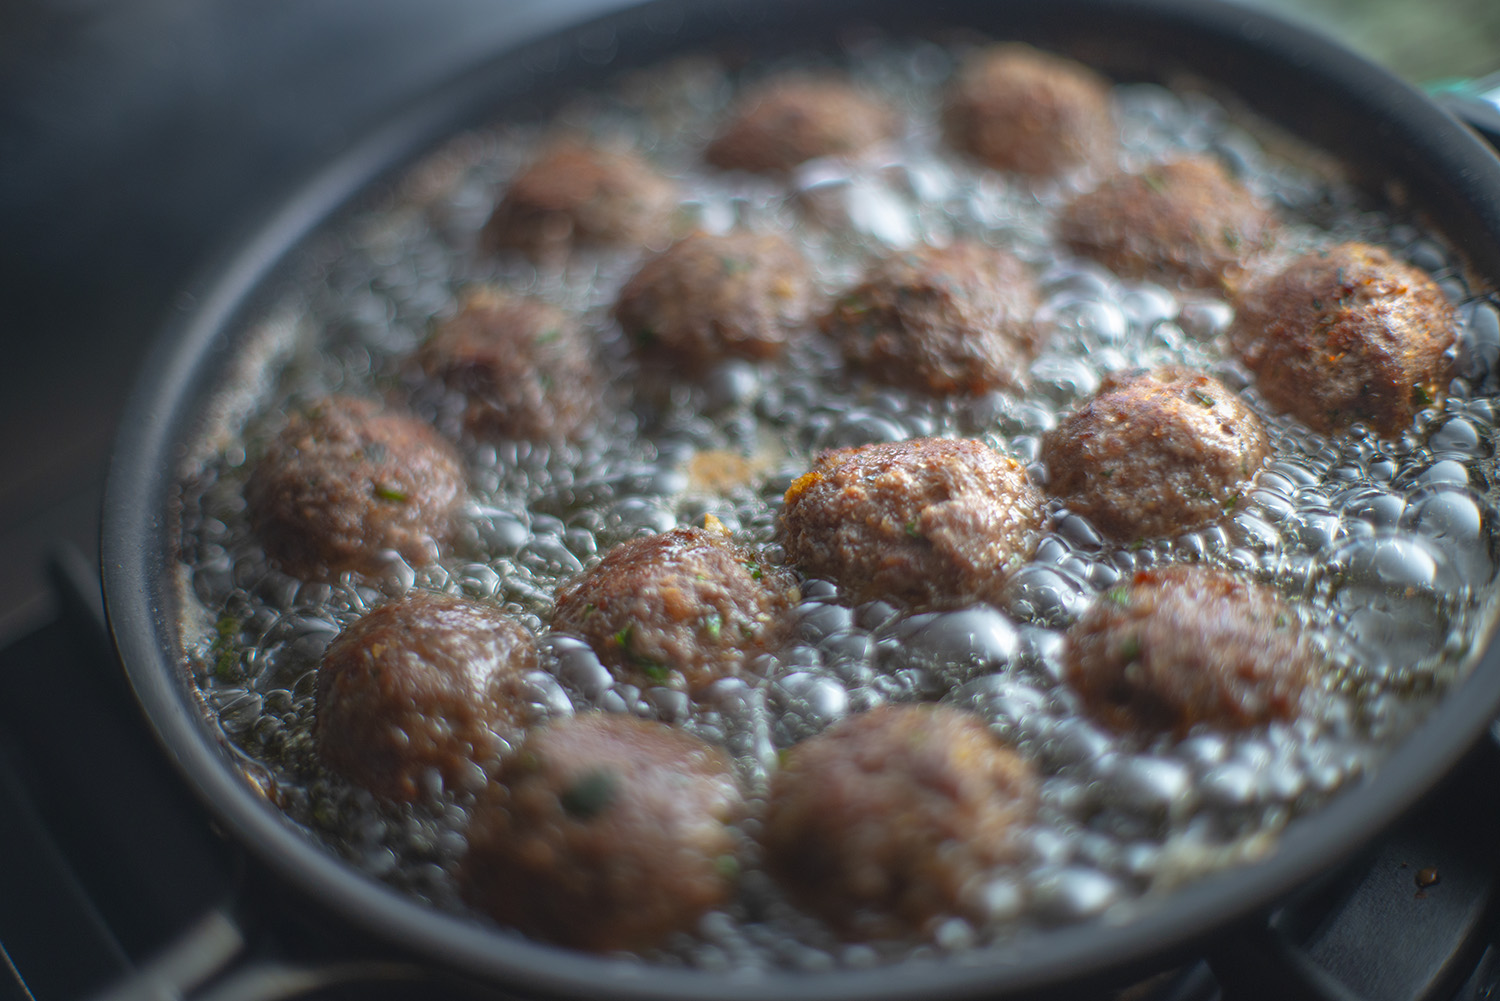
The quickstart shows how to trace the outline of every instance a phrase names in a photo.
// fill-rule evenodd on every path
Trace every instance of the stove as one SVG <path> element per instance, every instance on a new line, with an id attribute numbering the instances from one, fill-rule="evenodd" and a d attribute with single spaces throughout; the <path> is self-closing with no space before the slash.
<path id="1" fill-rule="evenodd" d="M 0 1001 L 198 997 L 203 1000 L 489 998 L 495 994 L 385 962 L 339 931 L 309 925 L 246 854 L 222 838 L 165 759 L 136 709 L 107 641 L 98 587 L 97 516 L 109 444 L 132 371 L 180 289 L 224 236 L 250 226 L 295 181 L 378 120 L 385 110 L 482 56 L 541 18 L 582 17 L 612 0 L 314 0 L 276 7 L 240 0 L 181 4 L 166 0 L 14 0 L 0 11 L 0 297 L 8 305 L 0 393 L 0 563 L 11 570 L 0 579 Z M 1141 981 L 1102 996 L 1120 1001 L 1199 1001 L 1279 998 L 1331 1001 L 1482 1001 L 1500 993 L 1500 741 L 1484 741 L 1423 804 L 1361 856 L 1272 915 Z M 1443 82 L 1451 97 L 1500 140 L 1500 80 Z M 1481 16 L 1487 5 L 1447 0 L 1423 8 L 1425 18 Z M 1500 64 L 1500 14 L 1469 35 L 1490 40 L 1490 68 Z M 1336 27 L 1338 3 L 1304 5 Z"/>

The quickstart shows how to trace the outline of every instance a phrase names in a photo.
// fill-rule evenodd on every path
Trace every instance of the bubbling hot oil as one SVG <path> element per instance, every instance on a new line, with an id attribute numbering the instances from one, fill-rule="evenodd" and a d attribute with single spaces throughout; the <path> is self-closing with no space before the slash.
<path id="1" fill-rule="evenodd" d="M 355 864 L 435 907 L 464 912 L 452 875 L 482 768 L 450 788 L 435 773 L 420 804 L 385 805 L 320 769 L 311 740 L 316 666 L 330 639 L 366 610 L 413 587 L 459 593 L 505 606 L 541 638 L 544 666 L 525 681 L 532 722 L 600 708 L 680 725 L 728 751 L 755 803 L 781 750 L 847 716 L 889 701 L 943 700 L 979 713 L 1042 775 L 1041 807 L 1022 863 L 996 872 L 982 891 L 987 921 L 948 920 L 921 952 L 1017 941 L 1048 926 L 1102 916 L 1123 921 L 1148 895 L 1266 852 L 1284 825 L 1367 772 L 1463 672 L 1486 632 L 1495 562 L 1493 493 L 1500 309 L 1465 286 L 1458 260 L 1434 237 L 1360 205 L 1352 193 L 1317 173 L 1272 158 L 1212 100 L 1141 85 L 1116 88 L 1122 160 L 1127 166 L 1185 151 L 1217 154 L 1287 218 L 1292 246 L 1365 238 L 1431 271 L 1461 308 L 1457 377 L 1447 398 L 1393 442 L 1356 429 L 1328 439 L 1270 412 L 1226 350 L 1227 304 L 1117 277 L 1058 248 L 1050 221 L 1081 180 L 1024 184 L 955 161 L 930 126 L 954 54 L 932 46 L 869 41 L 847 61 L 851 74 L 905 112 L 909 132 L 871 164 L 809 166 L 785 184 L 706 172 L 695 159 L 735 90 L 712 63 L 690 58 L 629 80 L 608 95 L 586 95 L 559 114 L 568 127 L 628 139 L 676 176 L 687 192 L 683 211 L 708 230 L 741 225 L 784 232 L 802 246 L 825 293 L 848 286 L 872 253 L 966 234 L 1008 247 L 1033 266 L 1041 282 L 1043 351 L 1030 368 L 1028 391 L 942 401 L 863 383 L 843 370 L 836 352 L 810 329 L 781 364 L 724 363 L 693 384 L 667 382 L 636 369 L 607 309 L 635 262 L 629 255 L 582 255 L 558 271 L 474 255 L 473 244 L 495 195 L 541 133 L 516 125 L 464 136 L 417 167 L 406 182 L 324 240 L 266 322 L 296 329 L 267 396 L 183 488 L 184 572 L 212 627 L 184 638 L 207 704 L 262 785 L 296 822 Z M 1238 389 L 1266 422 L 1274 452 L 1243 503 L 1219 524 L 1148 544 L 1113 545 L 1082 518 L 1055 509 L 1036 555 L 1012 575 L 1005 604 L 914 615 L 880 601 L 850 607 L 830 582 L 804 580 L 790 645 L 700 694 L 617 683 L 585 643 L 547 630 L 553 591 L 617 541 L 715 517 L 771 561 L 780 496 L 820 449 L 923 435 L 976 436 L 1029 464 L 1038 481 L 1040 437 L 1114 370 L 1165 364 L 1202 367 Z M 577 312 L 620 377 L 594 435 L 569 445 L 464 443 L 471 488 L 463 538 L 438 566 L 414 569 L 396 561 L 383 579 L 304 583 L 271 569 L 246 523 L 242 490 L 249 463 L 279 413 L 328 392 L 389 393 L 402 387 L 402 360 L 471 282 L 493 282 Z M 1219 564 L 1275 584 L 1315 634 L 1331 668 L 1297 719 L 1241 734 L 1198 732 L 1184 740 L 1122 738 L 1091 723 L 1060 678 L 1061 633 L 1099 594 L 1138 569 L 1182 560 Z M 757 863 L 750 820 L 737 899 L 645 959 L 707 969 L 860 966 L 910 955 L 911 943 L 841 943 L 785 902 Z M 704 489 L 694 458 L 727 453 L 740 458 L 745 480 Z"/>

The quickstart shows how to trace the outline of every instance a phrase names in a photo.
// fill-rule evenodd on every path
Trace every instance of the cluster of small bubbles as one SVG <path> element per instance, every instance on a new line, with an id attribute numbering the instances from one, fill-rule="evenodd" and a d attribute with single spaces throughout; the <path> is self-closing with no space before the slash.
<path id="1" fill-rule="evenodd" d="M 575 707 L 566 689 L 553 674 L 543 671 L 531 671 L 523 677 L 520 695 L 524 702 L 523 710 L 529 722 L 537 724 L 552 719 L 572 715 Z"/>
<path id="2" fill-rule="evenodd" d="M 908 671 L 914 679 L 922 679 L 924 685 L 944 690 L 960 685 L 976 676 L 1006 671 L 1018 650 L 1019 642 L 1016 627 L 1012 620 L 998 609 L 987 605 L 976 605 L 959 610 L 916 614 L 905 618 L 885 634 L 894 640 L 892 654 L 884 659 L 884 669 L 895 672 Z"/>
<path id="3" fill-rule="evenodd" d="M 1347 639 L 1362 653 L 1367 663 L 1375 665 L 1418 665 L 1437 653 L 1447 633 L 1452 592 L 1461 583 L 1446 558 L 1421 537 L 1388 530 L 1377 530 L 1368 534 L 1354 535 L 1334 547 L 1328 555 L 1328 568 L 1338 582 L 1333 607 L 1341 614 Z"/>
<path id="4" fill-rule="evenodd" d="M 1500 388 L 1500 347 L 1500 308 L 1495 303 L 1476 299 L 1460 310 L 1462 335 L 1459 340 L 1457 356 L 1459 373 L 1482 392 L 1491 393 Z"/>
<path id="5" fill-rule="evenodd" d="M 977 678 L 953 689 L 946 699 L 950 704 L 976 712 L 987 720 L 992 730 L 1018 747 L 1025 747 L 1034 741 L 1045 726 L 1048 717 L 1056 713 L 1051 701 L 1045 692 L 1013 673 L 996 673 Z"/>
<path id="6" fill-rule="evenodd" d="M 998 868 L 975 888 L 978 924 L 954 917 L 938 923 L 922 956 L 964 951 L 1025 928 L 1124 915 L 1140 894 L 1255 855 L 1282 826 L 1369 771 L 1462 668 L 1498 565 L 1493 489 L 1500 367 L 1500 306 L 1468 289 L 1454 251 L 1417 228 L 1359 208 L 1353 195 L 1301 167 L 1274 162 L 1212 101 L 1143 85 L 1116 89 L 1124 167 L 1206 150 L 1289 215 L 1292 247 L 1351 237 L 1382 242 L 1435 275 L 1459 305 L 1458 380 L 1396 441 L 1356 427 L 1332 440 L 1270 410 L 1224 344 L 1234 311 L 1224 300 L 1122 279 L 1055 246 L 1052 223 L 1070 184 L 1028 184 L 954 160 L 942 149 L 933 113 L 953 55 L 942 47 L 861 42 L 860 75 L 907 113 L 907 133 L 865 163 L 815 162 L 787 182 L 707 171 L 696 158 L 734 92 L 721 66 L 679 64 L 573 109 L 583 129 L 627 137 L 678 174 L 695 224 L 721 233 L 737 225 L 788 234 L 806 252 L 814 284 L 830 296 L 860 280 L 871 257 L 913 244 L 972 236 L 1014 251 L 1037 274 L 1039 351 L 1018 388 L 945 401 L 855 378 L 811 322 L 780 363 L 720 362 L 695 385 L 642 370 L 608 312 L 635 256 L 586 252 L 560 268 L 471 253 L 496 192 L 528 157 L 539 129 L 509 125 L 476 135 L 421 182 L 418 201 L 378 203 L 313 256 L 310 280 L 286 294 L 308 337 L 275 380 L 275 398 L 182 489 L 182 558 L 209 629 L 188 641 L 207 704 L 229 740 L 265 768 L 286 812 L 362 868 L 436 907 L 463 912 L 453 872 L 464 851 L 469 805 L 493 760 L 448 784 L 432 770 L 418 804 L 386 804 L 322 769 L 312 736 L 318 663 L 334 635 L 369 609 L 416 588 L 493 602 L 538 636 L 541 668 L 520 679 L 527 725 L 598 709 L 676 725 L 727 751 L 750 798 L 763 797 L 782 751 L 884 702 L 943 701 L 974 713 L 1039 771 L 1038 819 L 1024 832 L 1025 865 Z M 1115 371 L 1172 364 L 1191 365 L 1220 377 L 1264 419 L 1274 454 L 1222 522 L 1165 538 L 1116 545 L 1080 514 L 1052 507 L 1035 555 L 1010 571 L 996 606 L 911 611 L 881 600 L 852 605 L 833 582 L 803 579 L 785 645 L 699 691 L 621 682 L 584 641 L 547 630 L 556 590 L 620 541 L 714 518 L 769 565 L 786 562 L 774 535 L 781 498 L 819 450 L 932 435 L 973 435 L 1021 461 L 1044 487 L 1043 437 Z M 476 281 L 539 296 L 575 314 L 620 378 L 606 391 L 599 426 L 576 443 L 459 441 L 471 489 L 457 543 L 436 567 L 411 567 L 397 557 L 373 577 L 302 583 L 272 566 L 248 527 L 242 490 L 254 460 L 288 408 L 337 390 L 376 397 L 411 385 L 409 354 Z M 1089 716 L 1065 680 L 1066 629 L 1135 571 L 1183 561 L 1237 568 L 1282 590 L 1330 667 L 1299 720 L 1238 734 L 1195 729 L 1182 739 L 1117 734 Z M 754 816 L 743 825 L 742 881 L 736 899 L 646 958 L 711 970 L 860 968 L 914 955 L 908 943 L 844 943 L 785 897 L 759 861 Z M 707 451 L 739 455 L 752 471 L 747 482 L 709 487 L 694 481 L 694 460 Z M 411 405 L 440 426 L 461 411 L 417 393 Z"/>
<path id="7" fill-rule="evenodd" d="M 1014 619 L 1061 628 L 1071 624 L 1092 603 L 1095 590 L 1089 582 L 1074 571 L 1062 566 L 1033 562 L 1018 569 L 1007 581 L 1007 610 Z"/>
<path id="8" fill-rule="evenodd" d="M 1211 101 L 1196 99 L 1191 95 L 1180 95 L 1156 84 L 1134 84 L 1116 87 L 1115 111 L 1120 123 L 1121 142 L 1128 154 L 1145 159 L 1158 159 L 1169 153 L 1202 150 L 1224 133 L 1223 109 Z"/>
<path id="9" fill-rule="evenodd" d="M 1191 770 L 1187 764 L 1174 758 L 1144 754 L 1129 754 L 1116 757 L 1106 775 L 1101 776 L 1105 803 L 1132 817 L 1147 818 L 1161 825 L 1191 812 L 1197 804 Z"/>
<path id="10" fill-rule="evenodd" d="M 319 662 L 328 645 L 341 628 L 340 622 L 328 614 L 325 607 L 312 615 L 287 614 L 279 618 L 261 635 L 259 644 L 249 656 L 251 681 L 264 686 L 279 680 L 294 679 Z"/>
<path id="11" fill-rule="evenodd" d="M 772 736 L 778 746 L 786 747 L 821 732 L 849 712 L 850 698 L 848 688 L 838 679 L 809 671 L 796 671 L 778 678 L 771 691 L 773 713 Z"/>

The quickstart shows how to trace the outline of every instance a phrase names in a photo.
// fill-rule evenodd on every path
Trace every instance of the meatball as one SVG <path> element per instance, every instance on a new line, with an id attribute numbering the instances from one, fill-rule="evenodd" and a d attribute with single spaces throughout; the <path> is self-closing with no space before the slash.
<path id="1" fill-rule="evenodd" d="M 623 329 L 646 354 L 697 369 L 730 356 L 758 360 L 774 358 L 782 352 L 790 332 L 807 321 L 812 294 L 808 265 L 796 248 L 780 235 L 736 231 L 722 236 L 699 232 L 686 237 L 646 262 L 622 289 L 614 312 Z"/>
<path id="2" fill-rule="evenodd" d="M 290 573 L 307 579 L 334 576 L 345 571 L 377 574 L 386 566 L 392 551 L 414 566 L 433 562 L 451 534 L 454 520 L 465 495 L 465 479 L 457 453 L 432 428 L 411 417 L 383 411 L 376 403 L 364 399 L 338 396 L 323 399 L 294 416 L 269 443 L 246 484 L 248 515 L 269 556 Z"/>
<path id="3" fill-rule="evenodd" d="M 976 394 L 1017 385 L 1035 349 L 1033 316 L 1039 300 L 1034 280 L 1019 260 L 1002 250 L 963 240 L 945 248 L 930 247 L 899 253 L 877 263 L 860 285 L 842 297 L 823 320 L 822 328 L 836 338 L 847 361 L 877 380 L 936 395 Z"/>
<path id="4" fill-rule="evenodd" d="M 1066 678 L 1091 716 L 1115 731 L 1149 736 L 1166 733 L 1181 738 L 1199 724 L 1218 730 L 1239 730 L 1296 714 L 1302 694 L 1316 674 L 1316 658 L 1293 611 L 1274 591 L 1225 571 L 1197 565 L 1179 565 L 1137 572 L 1131 581 L 1102 595 L 1066 633 L 1062 656 Z"/>
<path id="5" fill-rule="evenodd" d="M 491 251 L 514 249 L 540 261 L 557 260 L 574 247 L 626 247 L 659 244 L 667 234 L 676 200 L 676 187 L 637 155 L 627 150 L 594 146 L 572 138 L 555 143 L 514 177 L 480 234 L 482 246 Z"/>
<path id="6" fill-rule="evenodd" d="M 1194 157 L 1153 165 L 1138 173 L 1118 173 L 1106 179 L 1095 189 L 1072 200 L 1059 216 L 1058 236 L 1076 252 L 1095 259 L 1121 276 L 1155 281 L 1166 285 L 1216 290 L 1240 272 L 1247 257 L 1268 245 L 1276 226 L 1272 214 L 1214 159 Z"/>
<path id="7" fill-rule="evenodd" d="M 439 324 L 415 357 L 422 371 L 456 397 L 465 431 L 479 438 L 564 439 L 575 434 L 592 419 L 602 380 L 578 327 L 568 315 L 546 303 L 485 288 L 467 294 L 457 315 Z"/>
<path id="8" fill-rule="evenodd" d="M 315 738 L 322 759 L 333 770 L 382 798 L 410 802 L 420 795 L 425 775 L 433 770 L 449 785 L 471 781 L 498 747 L 496 732 L 519 726 L 521 703 L 519 689 L 522 675 L 538 666 L 534 640 L 527 630 L 494 607 L 443 594 L 415 592 L 381 606 L 352 623 L 328 646 L 317 675 Z"/>
<path id="9" fill-rule="evenodd" d="M 770 173 L 789 171 L 805 161 L 820 157 L 856 153 L 895 134 L 899 122 L 890 109 L 839 80 L 798 77 L 788 77 L 769 81 L 747 92 L 738 103 L 725 129 L 706 147 L 705 160 L 720 169 Z"/>
<path id="10" fill-rule="evenodd" d="M 834 580 L 855 603 L 882 598 L 918 607 L 956 607 L 979 601 L 998 602 L 1008 567 L 1031 554 L 1040 528 L 1041 499 L 1021 464 L 978 441 L 924 438 L 828 451 L 817 457 L 812 470 L 795 481 L 787 492 L 777 532 L 790 560 L 809 574 Z"/>
<path id="11" fill-rule="evenodd" d="M 950 707 L 931 705 L 886 705 L 849 718 L 788 750 L 772 778 L 762 839 L 768 868 L 792 898 L 850 938 L 925 936 L 944 917 L 957 915 L 979 920 L 984 915 L 978 897 L 991 870 L 1020 856 L 1015 833 L 1032 818 L 1037 782 L 1029 764 L 1000 742 L 979 717 Z"/>
<path id="12" fill-rule="evenodd" d="M 1019 44 L 1001 44 L 982 49 L 966 59 L 947 93 L 942 125 L 949 145 L 993 168 L 1033 176 L 1049 176 L 1079 166 L 1099 166 L 1110 157 L 1116 140 L 1108 81 L 1078 63 Z"/>
<path id="13" fill-rule="evenodd" d="M 701 915 L 730 898 L 737 873 L 737 839 L 730 827 L 743 813 L 742 798 L 724 755 L 701 740 L 661 724 L 623 716 L 591 714 L 558 721 L 532 732 L 473 808 L 459 879 L 464 895 L 477 908 L 533 937 L 593 951 L 651 948 L 673 931 L 691 930 Z"/>
<path id="14" fill-rule="evenodd" d="M 1417 411 L 1435 400 L 1451 378 L 1448 352 L 1456 336 L 1456 312 L 1439 287 L 1421 270 L 1397 259 L 1383 248 L 1359 243 L 1347 243 L 1301 256 L 1283 268 L 1251 277 L 1237 293 L 1235 318 L 1230 330 L 1232 343 L 1256 378 L 1258 390 L 1274 408 L 1294 415 L 1316 431 L 1333 433 L 1362 420 L 1383 436 L 1396 436 L 1410 425 Z"/>
<path id="15" fill-rule="evenodd" d="M 582 636 L 618 678 L 637 685 L 668 685 L 697 690 L 722 677 L 737 674 L 746 660 L 781 643 L 788 627 L 787 612 L 796 594 L 790 576 L 761 564 L 752 552 L 731 542 L 727 533 L 717 528 L 680 528 L 660 534 L 633 539 L 611 549 L 600 563 L 563 587 L 557 597 L 553 627 Z"/>
<path id="16" fill-rule="evenodd" d="M 1153 371 L 1109 375 L 1095 396 L 1043 437 L 1041 457 L 1048 474 L 1048 491 L 1115 540 L 1128 541 L 1177 533 L 1220 519 L 1238 507 L 1243 491 L 1270 451 L 1262 421 L 1236 395 L 1212 377 L 1189 369 L 1169 367 Z"/>

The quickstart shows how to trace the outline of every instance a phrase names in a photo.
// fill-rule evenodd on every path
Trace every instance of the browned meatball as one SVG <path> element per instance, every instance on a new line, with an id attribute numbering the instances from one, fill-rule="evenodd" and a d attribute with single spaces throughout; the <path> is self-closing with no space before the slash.
<path id="1" fill-rule="evenodd" d="M 1048 491 L 1115 540 L 1128 541 L 1177 533 L 1221 518 L 1238 507 L 1242 493 L 1270 450 L 1261 420 L 1236 395 L 1212 377 L 1185 368 L 1168 367 L 1160 370 L 1109 375 L 1095 397 L 1064 419 L 1043 438 L 1042 459 L 1049 473 Z"/>
<path id="2" fill-rule="evenodd" d="M 1397 259 L 1383 248 L 1359 243 L 1348 243 L 1304 255 L 1282 268 L 1252 277 L 1238 293 L 1230 339 L 1256 377 L 1259 390 L 1273 407 L 1293 414 L 1315 430 L 1331 433 L 1363 420 L 1382 435 L 1395 436 L 1411 424 L 1416 412 L 1436 399 L 1451 378 L 1448 351 L 1455 338 L 1455 311 L 1440 288 L 1421 270 Z"/>
<path id="3" fill-rule="evenodd" d="M 313 579 L 348 571 L 377 574 L 386 564 L 386 552 L 395 551 L 412 566 L 434 562 L 448 537 L 465 493 L 464 474 L 455 451 L 432 428 L 410 417 L 387 412 L 369 400 L 337 396 L 326 398 L 294 416 L 270 442 L 245 487 L 249 517 L 269 555 L 291 574 Z"/>
<path id="4" fill-rule="evenodd" d="M 952 607 L 979 601 L 998 601 L 1008 566 L 1030 555 L 1040 527 L 1041 498 L 1018 461 L 998 454 L 980 441 L 925 438 L 833 450 L 819 455 L 812 469 L 790 485 L 778 524 L 778 536 L 792 562 L 811 575 L 834 580 L 856 602 L 883 598 L 915 606 Z"/>
<path id="5" fill-rule="evenodd" d="M 1272 214 L 1214 159 L 1194 157 L 1153 165 L 1138 173 L 1118 173 L 1065 206 L 1057 226 L 1062 240 L 1079 253 L 1093 258 L 1120 275 L 1193 288 L 1216 289 L 1240 272 L 1248 256 L 1266 247 L 1276 226 Z"/>
<path id="6" fill-rule="evenodd" d="M 1274 591 L 1221 570 L 1193 564 L 1137 572 L 1131 582 L 1107 592 L 1067 631 L 1063 652 L 1065 675 L 1091 715 L 1112 730 L 1145 734 L 1170 733 L 1180 738 L 1200 724 L 1219 730 L 1241 729 L 1293 716 L 1316 671 L 1316 659 L 1293 612 Z"/>
<path id="7" fill-rule="evenodd" d="M 488 250 L 516 249 L 537 260 L 554 260 L 576 247 L 630 247 L 660 243 L 668 231 L 676 197 L 675 187 L 640 157 L 628 150 L 595 146 L 571 139 L 557 142 L 520 170 L 510 183 L 480 235 L 482 244 Z"/>
<path id="8" fill-rule="evenodd" d="M 851 938 L 924 936 L 945 916 L 982 917 L 977 894 L 994 867 L 1016 859 L 1015 833 L 1033 814 L 1037 786 L 1032 767 L 998 740 L 979 717 L 948 707 L 931 705 L 887 705 L 846 719 L 787 751 L 771 783 L 763 837 L 767 866 L 794 899 Z"/>
<path id="9" fill-rule="evenodd" d="M 790 332 L 806 322 L 812 296 L 808 265 L 796 248 L 780 235 L 736 231 L 723 235 L 693 233 L 646 262 L 622 289 L 614 312 L 623 329 L 646 354 L 698 368 L 729 357 L 768 359 L 781 354 Z"/>
<path id="10" fill-rule="evenodd" d="M 447 784 L 460 783 L 496 751 L 496 732 L 519 725 L 519 684 L 522 674 L 538 666 L 534 640 L 527 631 L 496 608 L 461 598 L 428 592 L 415 592 L 377 608 L 347 627 L 328 647 L 317 674 L 315 735 L 319 753 L 329 767 L 382 798 L 406 801 L 418 798 L 426 771 L 435 770 Z"/>
<path id="11" fill-rule="evenodd" d="M 600 563 L 563 587 L 557 595 L 554 628 L 581 635 L 619 678 L 638 685 L 663 684 L 698 689 L 739 671 L 745 661 L 782 641 L 795 588 L 788 575 L 761 564 L 751 552 L 731 542 L 726 532 L 715 529 L 679 528 L 664 533 L 630 540 L 609 551 Z"/>
<path id="12" fill-rule="evenodd" d="M 1112 116 L 1108 81 L 1076 62 L 1017 44 L 1000 44 L 980 50 L 967 59 L 949 89 L 942 119 L 948 144 L 993 168 L 1035 176 L 1049 176 L 1074 166 L 1102 164 L 1112 153 L 1116 139 Z"/>
<path id="13" fill-rule="evenodd" d="M 573 435 L 593 418 L 601 380 L 588 347 L 574 321 L 562 311 L 539 301 L 485 288 L 468 293 L 458 314 L 440 324 L 415 357 L 423 372 L 462 398 L 463 428 L 479 438 L 560 439 Z"/>
<path id="14" fill-rule="evenodd" d="M 723 754 L 696 738 L 663 725 L 622 716 L 591 714 L 553 723 L 531 733 L 515 754 L 508 756 L 497 778 L 473 809 L 459 880 L 467 900 L 496 919 L 534 937 L 593 951 L 650 948 L 674 931 L 690 930 L 702 914 L 728 900 L 737 870 L 736 839 L 729 826 L 740 818 L 743 801 Z"/>
<path id="15" fill-rule="evenodd" d="M 769 173 L 788 171 L 812 158 L 856 153 L 895 134 L 899 121 L 889 108 L 840 80 L 793 76 L 771 80 L 743 95 L 726 126 L 705 151 L 706 162 L 722 169 Z"/>
<path id="16" fill-rule="evenodd" d="M 881 381 L 937 395 L 981 393 L 1018 384 L 1036 347 L 1032 317 L 1039 302 L 1035 282 L 1020 260 L 1002 250 L 963 240 L 946 248 L 928 247 L 896 254 L 877 263 L 860 285 L 842 297 L 822 322 L 823 328 L 838 340 L 848 362 Z"/>

